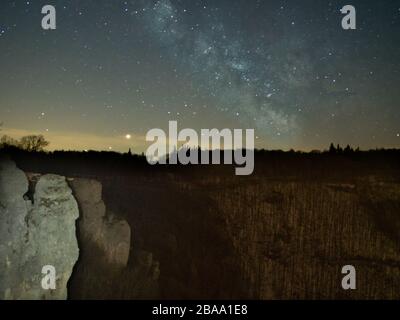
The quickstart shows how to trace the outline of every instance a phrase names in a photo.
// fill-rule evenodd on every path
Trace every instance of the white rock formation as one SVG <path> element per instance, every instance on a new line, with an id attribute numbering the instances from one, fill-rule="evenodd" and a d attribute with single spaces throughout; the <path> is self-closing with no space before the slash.
<path id="1" fill-rule="evenodd" d="M 115 215 L 110 212 L 106 212 L 106 208 L 102 198 L 102 186 L 100 182 L 91 179 L 75 178 L 69 181 L 79 205 L 81 216 L 79 223 L 79 234 L 84 256 L 85 248 L 90 251 L 90 245 L 94 243 L 104 254 L 105 262 L 121 267 L 126 266 L 129 258 L 130 248 L 131 230 L 129 225 L 125 220 L 117 219 Z"/>
<path id="2" fill-rule="evenodd" d="M 0 299 L 67 299 L 67 284 L 79 255 L 79 250 L 76 236 L 75 221 L 79 216 L 78 206 L 64 177 L 53 175 L 45 175 L 40 177 L 37 183 L 33 197 L 33 203 L 29 200 L 24 200 L 24 196 L 28 189 L 28 182 L 26 176 L 11 160 L 2 158 L 0 162 Z M 42 272 L 42 268 L 47 265 L 54 266 L 56 273 L 56 289 L 42 289 L 42 280 L 45 276 Z"/>

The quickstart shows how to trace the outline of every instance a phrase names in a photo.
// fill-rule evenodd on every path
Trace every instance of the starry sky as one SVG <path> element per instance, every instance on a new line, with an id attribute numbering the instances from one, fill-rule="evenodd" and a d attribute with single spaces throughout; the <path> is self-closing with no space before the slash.
<path id="1" fill-rule="evenodd" d="M 124 1 L 112 0 L 17 1 L 1 0 L 0 5 L 0 120 L 3 124 L 0 135 L 7 134 L 15 138 L 28 134 L 43 134 L 50 142 L 49 149 L 88 149 L 142 152 L 146 149 L 145 134 L 151 128 L 168 128 L 168 120 L 177 120 L 179 128 L 255 128 L 257 148 L 307 150 L 327 148 L 331 142 L 350 145 L 364 149 L 379 147 L 400 148 L 400 1 L 390 0 L 375 1 L 363 0 L 330 1 L 324 0 L 132 0 Z M 357 30 L 342 30 L 340 9 L 347 4 L 355 6 L 357 13 Z M 41 29 L 41 7 L 47 4 L 55 5 L 57 16 L 57 30 Z"/>

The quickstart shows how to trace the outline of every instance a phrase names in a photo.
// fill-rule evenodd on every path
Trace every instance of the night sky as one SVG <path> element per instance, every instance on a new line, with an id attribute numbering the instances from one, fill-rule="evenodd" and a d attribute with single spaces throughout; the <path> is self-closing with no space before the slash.
<path id="1" fill-rule="evenodd" d="M 400 1 L 389 0 L 373 1 L 336 1 L 228 0 L 224 1 L 170 0 L 105 1 L 101 0 L 45 1 L 0 1 L 0 122 L 4 123 L 0 135 L 7 134 L 15 138 L 28 134 L 43 134 L 51 143 L 48 149 L 85 149 L 108 150 L 142 152 L 146 145 L 144 137 L 150 128 L 168 128 L 168 120 L 177 120 L 179 128 L 254 128 L 256 132 L 256 147 L 304 150 L 327 148 L 331 142 L 363 148 L 400 147 Z M 55 5 L 57 12 L 57 29 L 45 31 L 41 27 L 41 7 L 46 4 Z M 355 5 L 357 12 L 357 30 L 342 30 L 340 9 L 347 4 Z"/>

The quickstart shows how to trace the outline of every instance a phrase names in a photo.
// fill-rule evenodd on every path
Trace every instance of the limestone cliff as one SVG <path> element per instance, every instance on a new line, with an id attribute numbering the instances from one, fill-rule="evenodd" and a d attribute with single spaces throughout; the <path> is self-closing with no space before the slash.
<path id="1" fill-rule="evenodd" d="M 130 227 L 126 221 L 118 218 L 111 212 L 106 212 L 106 207 L 102 199 L 102 187 L 101 183 L 95 180 L 76 178 L 78 179 L 68 179 L 79 205 L 81 213 L 81 218 L 79 221 L 79 234 L 82 246 L 87 246 L 93 243 L 103 252 L 106 262 L 120 266 L 126 266 L 129 258 L 131 231 Z M 85 248 L 82 248 L 84 252 L 85 255 Z"/>
<path id="2" fill-rule="evenodd" d="M 154 297 L 157 293 L 159 265 L 151 253 L 141 249 L 137 250 L 134 265 L 127 269 L 131 246 L 131 229 L 128 223 L 107 210 L 102 198 L 102 184 L 97 180 L 78 178 L 68 178 L 58 175 L 23 172 L 9 158 L 3 157 L 0 161 L 0 299 L 66 299 L 72 287 L 74 297 L 100 298 L 100 292 L 108 293 L 103 297 L 122 296 L 121 292 L 115 294 L 115 290 L 122 290 L 132 297 L 137 298 Z M 56 289 L 44 289 L 41 282 L 46 275 L 41 272 L 44 266 L 54 266 Z M 103 285 L 110 281 L 114 283 L 115 289 L 108 285 L 108 290 L 96 289 L 97 284 Z"/>
<path id="3" fill-rule="evenodd" d="M 64 177 L 56 175 L 44 175 L 39 178 L 32 200 L 24 196 L 28 190 L 28 181 L 24 173 L 10 160 L 3 158 L 0 162 L 0 299 L 67 299 L 67 284 L 80 251 L 76 240 L 75 221 L 79 215 L 78 206 Z M 42 272 L 42 268 L 48 265 L 54 266 L 56 273 L 56 288 L 52 290 L 42 288 L 42 280 L 45 275 Z"/>
<path id="4" fill-rule="evenodd" d="M 78 237 L 81 250 L 81 255 L 70 283 L 70 294 L 73 299 L 131 299 L 154 298 L 158 296 L 158 278 L 160 271 L 158 262 L 153 257 L 152 253 L 136 247 L 134 253 L 131 248 L 131 229 L 127 221 L 107 209 L 102 197 L 102 182 L 93 179 L 77 178 L 70 178 L 68 181 L 78 202 L 81 216 L 78 222 Z M 130 257 L 131 252 L 135 257 Z"/>

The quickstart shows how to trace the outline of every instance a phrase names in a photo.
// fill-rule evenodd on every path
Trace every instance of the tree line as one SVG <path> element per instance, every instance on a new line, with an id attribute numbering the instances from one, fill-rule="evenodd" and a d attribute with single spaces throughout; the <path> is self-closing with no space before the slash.
<path id="1" fill-rule="evenodd" d="M 45 139 L 43 135 L 32 135 L 24 136 L 19 139 L 15 139 L 6 135 L 3 135 L 0 139 L 0 148 L 8 148 L 13 147 L 17 148 L 31 152 L 36 152 L 43 151 L 45 147 L 49 146 L 49 142 Z"/>

